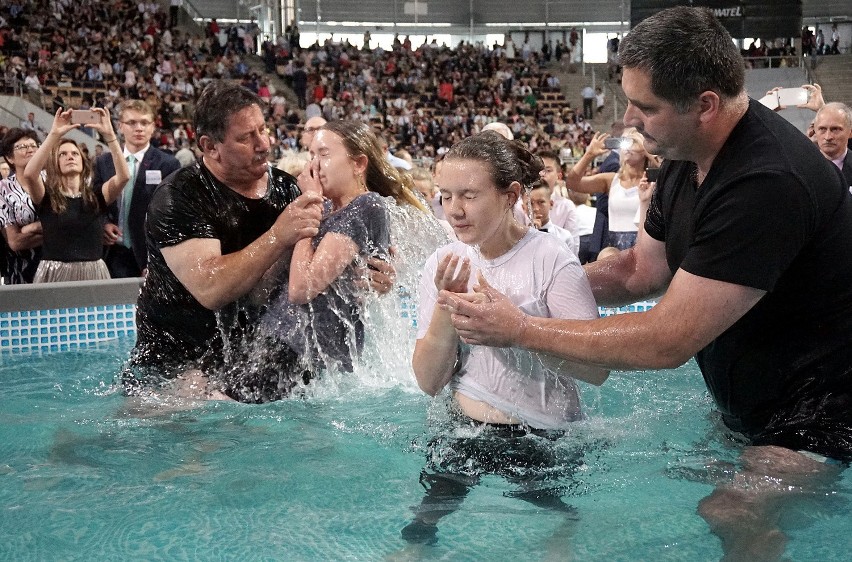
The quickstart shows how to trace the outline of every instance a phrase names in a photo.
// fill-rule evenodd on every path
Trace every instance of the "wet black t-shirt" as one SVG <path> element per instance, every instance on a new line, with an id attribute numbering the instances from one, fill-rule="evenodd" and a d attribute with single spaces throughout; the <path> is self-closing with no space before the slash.
<path id="1" fill-rule="evenodd" d="M 168 366 L 171 371 L 193 366 L 209 368 L 222 362 L 222 341 L 214 312 L 202 306 L 179 281 L 168 267 L 162 255 L 161 248 L 173 246 L 190 239 L 207 238 L 220 240 L 222 256 L 242 250 L 270 228 L 284 208 L 300 194 L 295 178 L 284 172 L 270 167 L 267 194 L 261 199 L 246 198 L 217 180 L 201 162 L 175 172 L 156 189 L 149 206 L 146 221 L 146 243 L 149 256 L 148 274 L 140 295 L 137 308 L 137 342 L 133 360 L 138 365 Z M 255 311 L 244 298 L 220 309 L 219 314 L 242 325 L 254 320 Z"/>
<path id="2" fill-rule="evenodd" d="M 750 99 L 749 110 L 733 130 L 700 188 L 696 188 L 696 166 L 690 162 L 675 161 L 664 163 L 644 228 L 653 238 L 665 242 L 667 261 L 672 272 L 682 269 L 694 275 L 765 290 L 766 294 L 750 311 L 695 356 L 726 424 L 760 444 L 776 444 L 796 449 L 808 449 L 839 458 L 852 458 L 852 259 L 852 198 L 833 166 L 804 135 L 778 115 Z"/>

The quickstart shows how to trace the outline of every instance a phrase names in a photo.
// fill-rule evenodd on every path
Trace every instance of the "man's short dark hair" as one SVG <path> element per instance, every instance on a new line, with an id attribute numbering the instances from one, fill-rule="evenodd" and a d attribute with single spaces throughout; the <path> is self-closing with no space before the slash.
<path id="1" fill-rule="evenodd" d="M 731 99 L 740 95 L 744 89 L 745 73 L 745 63 L 730 35 L 709 9 L 680 6 L 661 11 L 638 24 L 622 40 L 619 50 L 619 61 L 622 66 L 647 71 L 650 76 L 652 93 L 670 103 L 680 112 L 686 112 L 693 104 L 701 92 L 712 91 L 724 99 Z"/>
<path id="2" fill-rule="evenodd" d="M 540 150 L 535 154 L 543 160 L 545 159 L 549 159 L 555 162 L 561 168 L 562 164 L 559 155 L 555 152 L 551 150 Z"/>
<path id="3" fill-rule="evenodd" d="M 255 104 L 262 110 L 265 102 L 256 94 L 238 84 L 222 80 L 214 80 L 205 87 L 196 101 L 193 123 L 197 138 L 205 135 L 217 142 L 223 141 L 230 122 L 231 116 L 245 108 Z"/>

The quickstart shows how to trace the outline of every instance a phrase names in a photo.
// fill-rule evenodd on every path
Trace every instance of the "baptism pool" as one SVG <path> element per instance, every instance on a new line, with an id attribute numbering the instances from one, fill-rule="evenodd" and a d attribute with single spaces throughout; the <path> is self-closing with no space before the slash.
<path id="1" fill-rule="evenodd" d="M 402 348 L 396 357 L 385 348 L 382 360 L 353 375 L 321 379 L 305 398 L 260 405 L 212 402 L 176 409 L 149 404 L 146 416 L 130 409 L 112 382 L 133 342 L 126 337 L 75 351 L 5 354 L 0 359 L 0 517 L 2 560 L 716 560 L 723 556 L 720 543 L 696 512 L 697 503 L 714 488 L 704 468 L 720 461 L 735 461 L 738 449 L 727 441 L 711 415 L 712 405 L 694 362 L 671 372 L 615 373 L 602 388 L 581 387 L 588 418 L 552 444 L 555 450 L 583 451 L 581 465 L 557 482 L 564 502 L 577 509 L 572 520 L 517 499 L 514 486 L 498 476 L 485 476 L 455 512 L 441 520 L 436 545 L 410 547 L 399 535 L 424 493 L 419 481 L 427 443 L 441 425 L 445 405 L 422 394 L 414 383 Z M 792 560 L 847 560 L 852 549 L 852 516 L 848 509 L 852 486 L 847 470 L 833 489 L 806 499 L 800 508 L 786 515 L 784 528 L 790 538 L 785 555 Z"/>

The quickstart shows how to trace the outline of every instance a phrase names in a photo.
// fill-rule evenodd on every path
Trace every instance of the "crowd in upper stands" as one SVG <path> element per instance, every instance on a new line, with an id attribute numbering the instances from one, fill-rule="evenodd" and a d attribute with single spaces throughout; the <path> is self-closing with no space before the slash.
<path id="1" fill-rule="evenodd" d="M 292 24 L 278 40 L 261 42 L 256 24 L 221 26 L 214 19 L 206 24 L 203 34 L 191 34 L 171 26 L 170 18 L 157 2 L 36 0 L 14 2 L 0 12 L 0 62 L 6 86 L 25 86 L 31 98 L 47 109 L 103 107 L 113 112 L 124 99 L 144 99 L 154 108 L 160 133 L 155 143 L 174 152 L 194 136 L 189 124 L 195 96 L 214 77 L 238 80 L 269 102 L 267 117 L 273 140 L 273 158 L 279 158 L 287 148 L 298 148 L 298 128 L 305 110 L 333 119 L 357 119 L 375 124 L 374 130 L 383 129 L 392 149 L 406 149 L 415 159 L 433 157 L 487 123 L 498 120 L 509 124 L 517 138 L 523 139 L 534 149 L 567 149 L 566 154 L 581 156 L 592 128 L 565 103 L 543 103 L 542 93 L 559 91 L 559 78 L 541 64 L 552 55 L 527 48 L 460 44 L 455 48 L 439 45 L 434 39 L 413 50 L 409 38 L 395 38 L 392 50 L 358 48 L 348 43 L 329 40 L 302 48 L 298 28 Z M 276 89 L 269 79 L 275 73 L 286 81 L 296 94 L 295 101 Z M 263 66 L 251 67 L 247 53 L 262 52 Z"/>
<path id="2" fill-rule="evenodd" d="M 555 106 L 541 101 L 542 93 L 559 91 L 559 79 L 541 64 L 541 54 L 525 49 L 520 57 L 509 59 L 503 46 L 461 43 L 454 49 L 438 45 L 435 39 L 412 50 L 410 39 L 396 36 L 392 49 L 361 50 L 347 43 L 329 40 L 292 53 L 285 47 L 264 44 L 264 51 L 277 50 L 276 55 L 266 54 L 268 70 L 274 61 L 277 70 L 292 86 L 308 115 L 320 114 L 328 120 L 351 119 L 374 123 L 397 148 L 404 149 L 415 158 L 431 158 L 449 148 L 455 142 L 478 131 L 489 122 L 500 121 L 508 124 L 516 137 L 524 140 L 533 149 L 576 149 L 580 155 L 588 139 L 589 125 L 568 106 Z M 286 144 L 289 139 L 285 132 L 294 119 L 279 126 L 279 137 Z"/>

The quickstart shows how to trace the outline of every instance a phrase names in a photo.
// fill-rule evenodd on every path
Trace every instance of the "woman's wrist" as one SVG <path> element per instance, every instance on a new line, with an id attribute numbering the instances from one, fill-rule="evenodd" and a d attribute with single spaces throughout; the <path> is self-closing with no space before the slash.
<path id="1" fill-rule="evenodd" d="M 113 141 L 117 141 L 117 137 L 115 136 L 114 136 L 110 139 L 104 139 L 105 144 L 109 144 L 113 142 Z"/>

